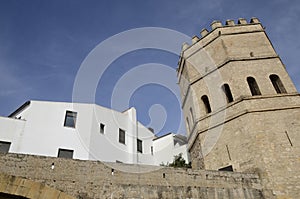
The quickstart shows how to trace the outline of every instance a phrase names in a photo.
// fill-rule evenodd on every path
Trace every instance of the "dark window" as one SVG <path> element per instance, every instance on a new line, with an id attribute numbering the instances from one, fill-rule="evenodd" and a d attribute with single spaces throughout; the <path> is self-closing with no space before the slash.
<path id="1" fill-rule="evenodd" d="M 100 133 L 104 134 L 104 130 L 105 126 L 103 123 L 100 123 Z"/>
<path id="2" fill-rule="evenodd" d="M 211 113 L 211 109 L 208 97 L 205 95 L 201 97 L 201 98 L 206 110 L 206 113 Z"/>
<path id="3" fill-rule="evenodd" d="M 228 84 L 224 84 L 222 87 L 222 89 L 226 97 L 228 103 L 232 102 L 233 101 L 233 97 L 229 86 Z"/>
<path id="4" fill-rule="evenodd" d="M 73 158 L 73 154 L 74 150 L 64 149 L 59 149 L 58 153 L 58 157 L 65 158 L 73 159 L 71 158 Z"/>
<path id="5" fill-rule="evenodd" d="M 151 155 L 155 154 L 154 153 L 153 150 L 153 146 L 151 146 Z"/>
<path id="6" fill-rule="evenodd" d="M 252 96 L 259 95 L 261 95 L 261 93 L 259 89 L 258 85 L 256 81 L 253 77 L 247 77 L 247 80 Z"/>
<path id="7" fill-rule="evenodd" d="M 0 141 L 0 153 L 8 153 L 10 148 L 11 143 L 9 142 Z"/>
<path id="8" fill-rule="evenodd" d="M 75 128 L 76 124 L 77 112 L 67 111 L 66 112 L 64 126 L 69 127 Z"/>
<path id="9" fill-rule="evenodd" d="M 230 165 L 219 169 L 219 171 L 231 171 L 232 173 L 233 169 L 232 165 Z"/>
<path id="10" fill-rule="evenodd" d="M 123 144 L 125 144 L 125 131 L 121 129 L 119 129 L 119 142 Z"/>
<path id="11" fill-rule="evenodd" d="M 274 75 L 270 75 L 270 77 L 269 77 L 272 83 L 274 88 L 278 94 L 283 93 L 287 93 L 286 90 L 283 85 L 279 77 L 278 76 L 273 74 Z"/>
<path id="12" fill-rule="evenodd" d="M 137 140 L 137 151 L 141 153 L 143 153 L 143 151 L 142 140 L 138 139 Z"/>

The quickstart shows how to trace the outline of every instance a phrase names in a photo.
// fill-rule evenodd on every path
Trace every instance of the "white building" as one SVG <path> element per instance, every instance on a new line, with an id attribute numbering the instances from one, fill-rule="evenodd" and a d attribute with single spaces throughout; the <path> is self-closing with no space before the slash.
<path id="1" fill-rule="evenodd" d="M 155 150 L 154 154 L 155 158 L 155 164 L 158 165 L 162 164 L 167 165 L 168 163 L 172 163 L 174 160 L 174 156 L 178 155 L 181 153 L 183 158 L 187 161 L 185 162 L 188 163 L 189 159 L 190 159 L 187 152 L 187 139 L 186 137 L 179 134 L 177 134 L 169 133 L 165 135 L 160 137 L 154 138 L 153 143 Z"/>
<path id="2" fill-rule="evenodd" d="M 18 153 L 58 157 L 63 157 L 86 160 L 97 160 L 109 162 L 120 162 L 134 164 L 141 164 L 158 165 L 163 162 L 172 162 L 173 156 L 182 153 L 185 160 L 189 160 L 187 155 L 186 146 L 186 142 L 178 141 L 180 136 L 175 136 L 171 134 L 158 138 L 147 128 L 137 121 L 136 110 L 131 108 L 123 112 L 119 112 L 94 104 L 74 103 L 39 101 L 28 101 L 7 117 L 0 117 L 0 151 L 5 152 Z"/>

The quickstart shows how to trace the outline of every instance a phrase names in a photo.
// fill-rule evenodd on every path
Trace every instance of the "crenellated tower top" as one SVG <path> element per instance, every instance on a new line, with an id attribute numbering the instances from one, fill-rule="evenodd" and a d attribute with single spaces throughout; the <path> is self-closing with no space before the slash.
<path id="1" fill-rule="evenodd" d="M 254 25 L 261 24 L 258 18 L 254 17 L 252 17 L 248 23 L 246 19 L 242 18 L 240 18 L 236 21 L 238 22 L 236 24 L 235 21 L 230 19 L 226 20 L 225 25 L 222 24 L 222 22 L 218 20 L 214 20 L 210 25 L 211 31 L 207 30 L 209 29 L 203 28 L 200 32 L 200 37 L 199 37 L 196 35 L 192 37 L 192 45 L 186 44 L 188 43 L 183 43 L 182 47 L 182 51 L 184 51 L 190 47 L 194 44 L 203 39 L 214 32 L 215 31 L 221 28 L 226 29 L 226 28 L 235 26 L 238 27 L 246 25 Z M 211 39 L 213 39 L 212 37 Z"/>

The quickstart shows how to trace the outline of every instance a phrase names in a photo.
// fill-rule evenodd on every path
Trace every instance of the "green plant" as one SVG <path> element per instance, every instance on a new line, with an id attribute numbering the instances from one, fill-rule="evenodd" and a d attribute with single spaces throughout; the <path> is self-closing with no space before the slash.
<path id="1" fill-rule="evenodd" d="M 179 154 L 174 156 L 174 161 L 167 166 L 173 167 L 182 168 L 191 168 L 191 163 L 189 163 L 187 164 L 185 159 L 182 157 L 182 153 Z"/>

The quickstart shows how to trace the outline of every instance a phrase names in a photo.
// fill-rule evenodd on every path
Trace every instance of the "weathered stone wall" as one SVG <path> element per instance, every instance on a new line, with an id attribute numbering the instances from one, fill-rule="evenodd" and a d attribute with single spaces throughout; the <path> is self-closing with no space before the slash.
<path id="1" fill-rule="evenodd" d="M 299 159 L 300 149 L 299 143 L 300 139 L 300 96 L 289 76 L 280 58 L 277 54 L 258 19 L 252 18 L 249 24 L 245 19 L 239 19 L 237 24 L 230 20 L 224 25 L 218 21 L 212 22 L 210 33 L 206 30 L 201 31 L 201 38 L 192 37 L 193 45 L 183 45 L 182 55 L 180 59 L 178 73 L 181 92 L 183 112 L 187 120 L 191 121 L 188 136 L 192 166 L 197 167 L 202 153 L 205 169 L 216 170 L 231 165 L 235 171 L 240 172 L 256 171 L 260 174 L 265 198 L 300 198 L 300 163 Z M 260 94 L 253 96 L 248 81 L 248 77 L 254 78 L 256 83 L 255 90 L 260 90 Z M 284 91 L 278 92 L 271 80 L 271 75 L 278 75 L 281 86 L 277 82 L 277 87 L 284 87 Z M 233 100 L 226 99 L 225 91 L 221 89 L 224 84 L 229 85 Z M 201 100 L 204 95 L 208 97 L 212 111 L 207 113 L 205 103 Z M 193 121 L 190 112 L 191 107 L 194 111 Z M 188 83 L 183 80 L 187 79 Z"/>
<path id="2" fill-rule="evenodd" d="M 0 199 L 28 199 L 26 198 L 35 199 L 74 199 L 74 197 L 70 196 L 59 190 L 49 187 L 44 184 L 20 177 L 18 177 L 1 173 L 0 174 Z"/>
<path id="3" fill-rule="evenodd" d="M 269 197 L 273 196 L 278 198 L 282 197 L 295 199 L 300 197 L 300 160 L 299 162 L 300 147 L 299 143 L 300 137 L 300 106 L 297 107 L 283 108 L 288 98 L 281 98 L 282 109 L 277 109 L 281 103 L 278 101 L 277 106 L 272 109 L 268 108 L 266 111 L 267 106 L 272 106 L 272 103 L 268 103 L 264 97 L 250 100 L 255 105 L 245 111 L 236 112 L 232 121 L 229 117 L 223 127 L 222 132 L 212 151 L 204 157 L 205 168 L 215 170 L 232 164 L 234 171 L 244 172 L 255 171 L 260 173 L 264 190 L 271 190 Z M 201 135 L 203 140 L 207 134 L 206 130 Z M 246 103 L 245 106 L 250 102 L 239 102 Z M 272 98 L 268 100 L 272 102 Z"/>
<path id="4" fill-rule="evenodd" d="M 0 173 L 7 175 L 22 177 L 37 182 L 42 183 L 55 189 L 59 190 L 76 198 L 179 198 L 217 198 L 228 199 L 235 198 L 239 199 L 246 198 L 263 198 L 259 176 L 257 174 L 213 171 L 182 169 L 178 169 L 159 167 L 118 164 L 114 163 L 102 163 L 98 161 L 86 161 L 47 157 L 15 154 L 8 154 L 4 155 L 0 155 Z M 112 173 L 111 165 L 115 168 Z M 51 168 L 54 163 L 54 169 Z"/>

